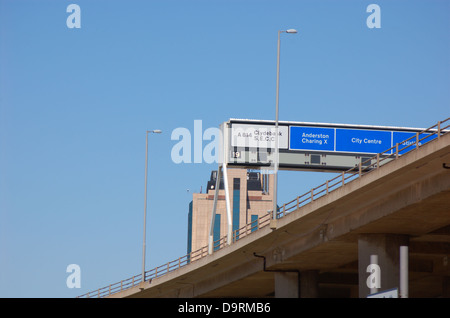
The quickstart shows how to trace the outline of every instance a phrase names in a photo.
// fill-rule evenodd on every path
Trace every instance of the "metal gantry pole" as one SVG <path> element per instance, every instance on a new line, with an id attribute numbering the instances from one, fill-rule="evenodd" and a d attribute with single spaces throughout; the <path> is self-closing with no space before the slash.
<path id="1" fill-rule="evenodd" d="M 214 197 L 212 214 L 211 217 L 209 234 L 208 249 L 208 254 L 212 254 L 214 250 L 214 231 L 215 219 L 217 207 L 217 203 L 219 194 L 220 186 L 220 180 L 222 176 L 222 167 L 223 166 L 219 165 L 216 176 L 216 181 Z"/>
<path id="2" fill-rule="evenodd" d="M 158 134 L 162 132 L 161 130 L 153 130 L 149 131 L 146 131 L 146 145 L 145 166 L 145 188 L 144 193 L 145 191 L 144 200 L 144 206 L 143 237 L 143 243 L 142 264 L 142 282 L 145 282 L 145 265 L 146 243 L 146 226 L 147 204 L 147 190 L 148 162 L 148 137 L 149 133 L 158 133 Z"/>
<path id="3" fill-rule="evenodd" d="M 280 30 L 278 31 L 277 52 L 277 70 L 276 93 L 276 99 L 275 122 L 275 147 L 274 156 L 275 154 L 274 163 L 274 179 L 273 202 L 273 211 L 272 220 L 276 220 L 277 216 L 277 195 L 278 181 L 279 159 L 279 126 L 278 128 L 279 120 L 279 99 L 280 65 L 280 37 L 281 33 L 297 33 L 297 30 L 293 29 L 289 29 L 284 31 Z M 272 228 L 276 228 L 275 221 L 273 222 Z"/>
<path id="4" fill-rule="evenodd" d="M 274 155 L 275 153 L 274 164 L 274 178 L 273 201 L 273 212 L 272 219 L 276 221 L 277 215 L 277 198 L 278 176 L 279 155 L 278 144 L 279 139 L 278 132 L 279 108 L 279 94 L 280 60 L 280 35 L 282 31 L 278 31 L 277 54 L 277 69 L 276 92 L 276 99 L 275 122 L 275 150 Z"/>
<path id="5" fill-rule="evenodd" d="M 231 205 L 229 189 L 228 176 L 228 163 L 229 149 L 229 145 L 230 131 L 226 128 L 223 132 L 225 141 L 223 145 L 224 153 L 224 159 L 222 165 L 222 170 L 224 182 L 225 198 L 227 218 L 227 244 L 230 245 L 232 244 L 232 235 L 233 231 L 232 227 L 233 221 L 233 216 L 231 210 Z"/>
<path id="6" fill-rule="evenodd" d="M 226 213 L 227 213 L 227 244 L 230 245 L 232 244 L 232 236 L 233 230 L 232 228 L 233 218 L 231 210 L 230 195 L 228 185 L 228 172 L 227 165 L 225 162 L 223 165 L 224 189 L 225 189 Z"/>
<path id="7" fill-rule="evenodd" d="M 409 291 L 408 293 L 409 288 L 408 283 L 409 278 L 408 273 L 409 269 L 408 262 L 408 253 L 409 249 L 408 246 L 400 246 L 400 298 L 408 298 L 409 296 Z"/>
<path id="8" fill-rule="evenodd" d="M 143 232 L 143 250 L 142 255 L 143 253 L 142 260 L 142 282 L 146 281 L 145 280 L 145 262 L 146 242 L 146 220 L 147 200 L 147 177 L 148 173 L 147 168 L 148 170 L 148 135 L 149 131 L 146 131 L 146 144 L 145 165 L 145 193 L 144 198 L 145 196 L 144 203 L 144 211 Z"/>

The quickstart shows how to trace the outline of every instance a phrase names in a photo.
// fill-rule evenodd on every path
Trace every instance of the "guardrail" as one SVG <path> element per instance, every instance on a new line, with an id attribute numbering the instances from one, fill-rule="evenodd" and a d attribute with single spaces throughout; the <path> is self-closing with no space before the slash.
<path id="1" fill-rule="evenodd" d="M 277 212 L 277 218 L 281 218 L 290 213 L 299 209 L 304 206 L 358 178 L 377 169 L 383 165 L 396 159 L 405 154 L 418 148 L 422 145 L 431 141 L 438 139 L 443 135 L 450 132 L 450 117 L 426 129 L 382 152 L 362 162 L 358 165 L 348 170 L 303 194 L 291 201 L 282 205 Z M 165 264 L 144 272 L 144 280 L 147 281 L 164 275 L 187 265 L 208 255 L 208 246 L 206 246 Z M 132 277 L 77 297 L 78 298 L 101 297 L 105 297 L 139 285 L 142 280 L 142 273 Z M 233 232 L 233 243 L 270 224 L 271 214 L 265 214 L 256 220 L 234 231 Z M 218 240 L 213 242 L 213 247 L 214 251 L 221 249 L 227 245 L 227 236 L 223 236 Z"/>

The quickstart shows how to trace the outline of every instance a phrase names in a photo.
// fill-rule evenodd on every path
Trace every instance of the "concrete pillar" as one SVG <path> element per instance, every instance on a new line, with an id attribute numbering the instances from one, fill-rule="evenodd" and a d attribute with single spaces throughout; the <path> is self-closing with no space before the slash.
<path id="1" fill-rule="evenodd" d="M 376 287 L 378 292 L 394 288 L 399 288 L 400 276 L 400 246 L 408 246 L 409 239 L 407 235 L 385 234 L 361 234 L 358 239 L 358 261 L 359 283 L 359 298 L 366 298 L 371 292 L 371 287 L 373 292 Z"/>
<path id="2" fill-rule="evenodd" d="M 298 273 L 294 272 L 274 272 L 275 284 L 275 298 L 299 298 L 299 280 Z"/>
<path id="3" fill-rule="evenodd" d="M 318 298 L 318 276 L 319 272 L 316 270 L 309 270 L 307 271 L 302 271 L 300 274 L 300 297 L 303 298 Z"/>

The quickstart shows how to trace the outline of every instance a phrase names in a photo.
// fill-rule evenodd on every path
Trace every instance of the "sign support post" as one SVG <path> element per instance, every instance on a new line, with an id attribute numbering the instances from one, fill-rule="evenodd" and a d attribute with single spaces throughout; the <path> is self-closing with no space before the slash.
<path id="1" fill-rule="evenodd" d="M 222 171 L 222 167 L 220 164 L 217 171 L 216 179 L 215 192 L 214 197 L 212 214 L 211 218 L 209 234 L 208 249 L 208 253 L 211 254 L 213 253 L 214 245 L 214 227 L 216 212 L 217 207 L 217 203 L 220 187 L 220 182 Z"/>
<path id="2" fill-rule="evenodd" d="M 221 130 L 223 135 L 221 142 L 223 143 L 221 149 L 223 152 L 221 156 L 219 153 L 220 161 L 218 168 L 214 198 L 213 206 L 213 210 L 211 216 L 208 247 L 208 253 L 212 255 L 214 248 L 213 235 L 215 218 L 217 209 L 217 202 L 220 189 L 220 181 L 223 173 L 225 196 L 226 205 L 227 221 L 227 244 L 231 246 L 232 240 L 232 218 L 230 198 L 228 184 L 228 173 L 227 166 L 228 162 L 229 146 L 229 140 L 230 136 L 228 127 L 225 126 Z"/>

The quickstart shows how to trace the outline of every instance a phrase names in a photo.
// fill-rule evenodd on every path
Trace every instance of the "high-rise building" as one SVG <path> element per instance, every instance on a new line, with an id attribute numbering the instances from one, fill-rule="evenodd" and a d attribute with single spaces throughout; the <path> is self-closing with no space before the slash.
<path id="1" fill-rule="evenodd" d="M 232 220 L 232 230 L 234 231 L 249 223 L 254 222 L 261 216 L 272 211 L 273 207 L 273 175 L 260 172 L 255 172 L 245 169 L 232 169 L 228 168 L 228 182 Z M 212 171 L 210 179 L 207 183 L 206 193 L 193 193 L 193 200 L 189 203 L 188 226 L 188 243 L 187 250 L 188 254 L 196 251 L 208 245 L 209 231 L 213 206 L 217 174 L 217 171 Z M 223 179 L 221 179 L 217 204 L 213 233 L 215 243 L 222 237 L 227 234 L 227 218 L 224 185 Z"/>

